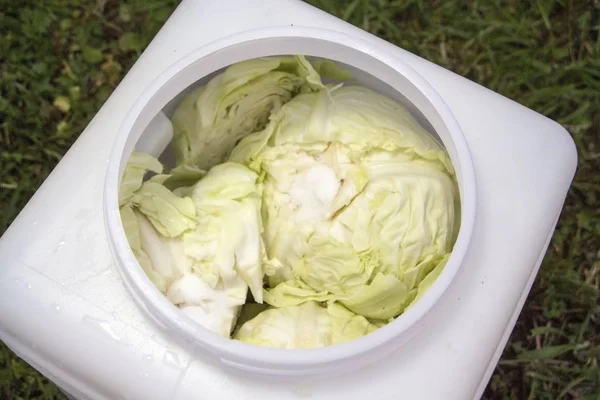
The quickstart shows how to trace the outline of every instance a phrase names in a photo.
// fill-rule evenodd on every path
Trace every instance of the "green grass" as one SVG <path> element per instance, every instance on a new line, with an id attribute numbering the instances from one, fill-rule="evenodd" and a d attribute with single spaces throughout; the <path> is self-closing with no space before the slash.
<path id="1" fill-rule="evenodd" d="M 311 0 L 314 5 L 536 110 L 563 124 L 571 133 L 578 146 L 580 160 L 578 171 L 553 240 L 535 284 L 506 349 L 485 394 L 486 399 L 600 399 L 600 330 L 598 302 L 600 293 L 600 2 L 596 0 L 482 0 L 478 1 L 444 0 Z M 176 5 L 176 0 L 98 1 L 20 1 L 0 0 L 0 210 L 0 234 L 4 231 L 100 107 Z M 58 399 L 62 397 L 49 381 L 38 374 L 4 347 L 0 347 L 0 399 Z"/>

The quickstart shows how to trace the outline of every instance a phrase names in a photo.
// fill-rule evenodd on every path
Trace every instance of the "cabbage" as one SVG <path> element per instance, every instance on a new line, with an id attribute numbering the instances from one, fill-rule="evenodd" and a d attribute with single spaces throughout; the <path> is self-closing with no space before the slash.
<path id="1" fill-rule="evenodd" d="M 370 322 L 362 316 L 356 315 L 338 304 L 331 304 L 327 306 L 322 306 L 313 301 L 294 306 L 269 309 L 260 313 L 254 318 L 242 325 L 238 331 L 234 334 L 234 338 L 244 342 L 269 347 L 289 349 L 305 349 L 322 347 L 342 343 L 363 336 L 376 330 L 378 326 Z"/>
<path id="2" fill-rule="evenodd" d="M 249 60 L 232 65 L 223 72 L 210 80 L 206 85 L 187 94 L 178 106 L 172 118 L 174 130 L 174 148 L 178 164 L 191 164 L 203 168 L 209 168 L 224 161 L 239 140 L 249 134 L 263 129 L 267 123 L 271 113 L 277 110 L 299 92 L 319 90 L 325 87 L 318 73 L 303 55 L 295 57 L 263 58 Z M 322 63 L 317 66 L 330 76 L 348 79 L 350 74 L 330 63 Z"/>
<path id="3" fill-rule="evenodd" d="M 154 166 L 152 172 L 161 172 L 142 183 L 134 184 L 132 178 L 123 199 L 129 199 L 121 206 L 121 218 L 131 248 L 142 268 L 155 285 L 169 300 L 202 326 L 224 336 L 229 337 L 250 288 L 257 302 L 262 302 L 262 286 L 263 274 L 261 262 L 265 254 L 261 237 L 260 200 L 256 173 L 239 164 L 227 163 L 216 166 L 206 173 L 192 168 L 175 169 L 168 174 L 162 174 L 162 168 L 155 168 L 158 161 L 146 164 Z M 194 177 L 200 179 L 188 188 L 190 196 L 180 197 L 163 185 L 189 184 Z M 145 169 L 136 161 L 140 158 L 135 152 L 132 158 L 137 163 L 126 166 L 126 177 L 130 168 Z"/>
<path id="4" fill-rule="evenodd" d="M 150 234 L 150 238 L 161 240 L 162 236 L 154 235 L 155 230 L 150 226 L 144 226 L 140 227 L 138 217 L 139 213 L 135 211 L 132 205 L 128 204 L 120 208 L 121 218 L 124 230 L 129 242 L 130 247 L 133 253 L 143 270 L 156 287 L 162 292 L 165 293 L 168 285 L 167 281 L 173 277 L 172 265 L 173 261 L 169 253 L 167 244 L 156 247 L 150 245 L 147 235 L 142 243 L 142 236 L 141 229 L 144 229 L 144 233 Z M 159 273 L 154 267 L 151 257 L 145 252 L 149 249 L 155 249 L 162 254 L 154 254 L 156 267 L 164 269 L 164 274 Z M 149 222 L 141 218 L 149 225 Z"/>
<path id="5" fill-rule="evenodd" d="M 380 325 L 372 323 L 362 316 L 356 314 L 337 304 L 322 306 L 312 300 L 301 305 L 278 308 L 272 308 L 262 312 L 248 322 L 244 323 L 233 337 L 244 342 L 263 346 L 287 349 L 307 349 L 328 346 L 345 342 L 363 336 L 376 330 Z"/>
<path id="6" fill-rule="evenodd" d="M 265 256 L 264 247 L 261 236 L 262 226 L 260 215 L 261 197 L 256 183 L 258 176 L 252 171 L 240 164 L 226 163 L 214 167 L 195 185 L 192 196 L 196 206 L 198 228 L 183 236 L 186 254 L 194 260 L 194 271 L 212 285 L 221 282 L 227 286 L 230 281 L 234 286 L 238 277 L 243 280 L 258 303 L 262 302 L 262 284 L 263 280 L 262 261 Z M 239 293 L 244 303 L 247 293 Z"/>
<path id="7" fill-rule="evenodd" d="M 225 287 L 221 286 L 213 287 L 196 274 L 186 274 L 172 284 L 168 289 L 167 298 L 193 320 L 205 328 L 225 337 L 229 337 L 233 329 L 242 306 L 245 300 L 245 295 L 239 296 L 246 293 L 247 287 L 239 277 Z"/>
<path id="8" fill-rule="evenodd" d="M 163 236 L 170 237 L 175 237 L 186 231 L 195 227 L 196 210 L 192 199 L 188 197 L 178 197 L 164 186 L 158 183 L 151 181 L 147 181 L 138 189 L 132 197 L 131 201 L 150 221 L 153 225 Z"/>
<path id="9" fill-rule="evenodd" d="M 275 113 L 266 128 L 243 139 L 231 154 L 230 161 L 244 163 L 263 177 L 263 206 L 264 240 L 268 257 L 280 267 L 270 270 L 266 300 L 273 306 L 297 305 L 309 301 L 337 301 L 352 311 L 369 318 L 388 319 L 399 315 L 417 296 L 420 282 L 443 261 L 451 250 L 457 231 L 457 192 L 451 162 L 441 145 L 417 123 L 402 106 L 383 96 L 359 86 L 344 86 L 313 93 L 300 94 Z"/>
<path id="10" fill-rule="evenodd" d="M 458 234 L 460 206 L 455 174 L 450 158 L 437 139 L 424 129 L 402 105 L 367 88 L 355 85 L 323 83 L 327 80 L 352 80 L 350 73 L 328 60 L 311 60 L 300 56 L 256 59 L 235 64 L 183 98 L 172 117 L 177 165 L 168 172 L 154 157 L 134 152 L 124 172 L 119 197 L 123 225 L 133 253 L 152 282 L 175 306 L 199 324 L 220 335 L 263 346 L 291 349 L 329 346 L 364 336 L 392 321 L 423 296 L 443 270 Z"/>
<path id="11" fill-rule="evenodd" d="M 270 124 L 263 130 L 247 137 L 236 147 L 229 161 L 239 162 L 254 159 L 260 154 L 269 141 L 270 147 L 277 147 L 288 145 L 301 145 L 308 148 L 319 145 L 323 146 L 333 142 L 343 143 L 358 152 L 357 156 L 364 156 L 369 150 L 383 157 L 391 152 L 400 152 L 408 159 L 422 159 L 441 164 L 452 175 L 454 171 L 449 157 L 438 141 L 422 127 L 402 105 L 365 87 L 352 85 L 344 86 L 339 85 L 319 92 L 302 93 L 272 115 Z"/>
<path id="12" fill-rule="evenodd" d="M 135 192 L 142 186 L 144 175 L 149 171 L 159 174 L 163 171 L 163 167 L 160 162 L 149 154 L 134 152 L 131 155 L 126 166 L 119 190 L 119 204 L 122 205 L 129 201 Z"/>

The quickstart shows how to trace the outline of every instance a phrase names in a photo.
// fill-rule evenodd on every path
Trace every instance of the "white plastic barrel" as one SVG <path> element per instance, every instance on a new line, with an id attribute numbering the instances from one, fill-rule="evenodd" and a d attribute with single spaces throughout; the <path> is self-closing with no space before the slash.
<path id="1" fill-rule="evenodd" d="M 22 358 L 78 399 L 224 399 L 231 400 L 330 399 L 363 400 L 375 394 L 382 399 L 410 398 L 458 400 L 480 398 L 496 366 L 538 272 L 577 166 L 577 152 L 572 138 L 563 127 L 540 114 L 399 47 L 378 38 L 298 0 L 184 0 L 0 240 L 0 304 L 0 339 Z M 302 53 L 342 60 L 371 74 L 359 74 L 360 82 L 412 103 L 446 143 L 459 174 L 463 207 L 463 228 L 451 263 L 426 297 L 394 324 L 354 342 L 312 352 L 273 352 L 219 339 L 189 322 L 151 286 L 130 254 L 117 220 L 116 189 L 122 164 L 133 147 L 160 152 L 168 140 L 168 124 L 160 123 L 159 110 L 168 117 L 172 99 L 203 76 L 236 61 L 262 55 Z M 300 382 L 274 382 L 273 377 L 296 379 L 306 370 L 310 376 L 353 369 L 385 354 L 377 363 L 334 378 Z M 476 220 L 471 181 L 473 177 L 459 132 L 440 95 L 458 122 L 470 149 L 477 180 Z M 173 67 L 172 63 L 185 54 L 192 54 Z"/>
<path id="2" fill-rule="evenodd" d="M 104 194 L 105 223 L 111 251 L 125 283 L 138 304 L 159 328 L 186 344 L 189 349 L 209 357 L 226 369 L 254 378 L 281 379 L 309 378 L 342 373 L 357 369 L 386 355 L 404 345 L 423 327 L 428 313 L 437 303 L 456 277 L 470 244 L 475 221 L 476 181 L 470 152 L 460 127 L 444 101 L 421 75 L 385 49 L 352 35 L 315 28 L 282 27 L 260 29 L 234 34 L 197 49 L 165 70 L 139 97 L 122 123 L 108 160 Z M 172 136 L 172 130 L 168 118 L 176 104 L 186 92 L 202 84 L 213 74 L 234 63 L 252 58 L 296 54 L 329 59 L 351 68 L 357 82 L 395 99 L 405 105 L 423 126 L 439 137 L 449 153 L 456 171 L 461 201 L 461 227 L 451 257 L 440 276 L 424 296 L 392 323 L 366 336 L 343 344 L 312 350 L 285 350 L 260 347 L 221 337 L 205 329 L 190 319 L 169 302 L 153 285 L 143 272 L 129 247 L 120 219 L 118 201 L 118 187 L 127 160 L 133 149 L 150 152 L 157 156 L 164 153 Z"/>

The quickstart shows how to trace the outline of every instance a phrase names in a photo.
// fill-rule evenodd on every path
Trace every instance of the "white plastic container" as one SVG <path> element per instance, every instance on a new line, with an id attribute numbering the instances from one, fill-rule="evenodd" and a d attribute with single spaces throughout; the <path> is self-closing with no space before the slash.
<path id="1" fill-rule="evenodd" d="M 574 142 L 559 124 L 512 101 L 297 0 L 184 0 L 122 82 L 0 240 L 0 339 L 24 359 L 78 399 L 120 399 L 227 399 L 234 400 L 327 399 L 363 400 L 376 394 L 380 399 L 462 400 L 480 397 L 496 365 L 533 282 L 553 232 L 577 164 Z M 356 38 L 356 43 L 365 43 L 363 53 L 383 53 L 386 60 L 397 59 L 400 69 L 406 63 L 434 88 L 454 116 L 469 147 L 477 179 L 474 230 L 459 271 L 439 301 L 419 322 L 422 330 L 402 347 L 364 368 L 332 378 L 309 382 L 279 383 L 263 379 L 250 379 L 226 371 L 218 356 L 183 340 L 180 335 L 158 328 L 159 324 L 168 325 L 168 321 L 154 321 L 143 311 L 127 287 L 109 247 L 104 199 L 108 166 L 120 128 L 138 100 L 150 92 L 144 90 L 161 79 L 176 60 L 201 48 L 217 52 L 241 33 L 267 29 L 290 29 L 320 28 Z M 160 110 L 162 105 L 154 103 L 147 119 Z M 123 153 L 130 152 L 136 140 L 132 137 Z M 158 149 L 165 144 L 144 142 Z"/>
<path id="2" fill-rule="evenodd" d="M 239 33 L 199 48 L 170 67 L 145 90 L 126 117 L 117 135 L 115 145 L 109 157 L 105 190 L 105 215 L 109 242 L 123 277 L 138 303 L 162 328 L 193 346 L 200 352 L 214 357 L 224 365 L 253 378 L 260 377 L 270 380 L 277 378 L 295 378 L 305 379 L 343 373 L 362 367 L 397 349 L 423 327 L 426 314 L 442 296 L 458 271 L 469 246 L 475 219 L 475 177 L 470 153 L 460 128 L 446 104 L 429 84 L 410 67 L 380 46 L 363 41 L 357 36 L 316 28 L 282 27 L 274 29 L 262 29 Z M 350 68 L 357 82 L 387 95 L 405 104 L 425 126 L 439 137 L 448 151 L 456 170 L 462 206 L 460 232 L 450 259 L 436 282 L 420 300 L 392 323 L 364 337 L 343 344 L 320 349 L 302 350 L 284 350 L 261 347 L 223 338 L 201 327 L 177 309 L 159 292 L 145 275 L 130 249 L 120 219 L 118 200 L 118 187 L 126 162 L 137 142 L 138 150 L 148 148 L 147 143 L 166 142 L 162 139 L 169 136 L 169 128 L 157 129 L 156 115 L 169 114 L 184 92 L 205 82 L 204 78 L 231 64 L 252 58 L 296 54 L 330 59 Z"/>

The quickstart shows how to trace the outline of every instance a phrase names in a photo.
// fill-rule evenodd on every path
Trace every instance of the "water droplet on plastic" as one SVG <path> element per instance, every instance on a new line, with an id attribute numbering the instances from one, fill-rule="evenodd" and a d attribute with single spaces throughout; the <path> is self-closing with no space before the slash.
<path id="1" fill-rule="evenodd" d="M 58 251 L 65 245 L 65 241 L 63 240 L 61 240 L 56 248 L 56 251 Z"/>
<path id="2" fill-rule="evenodd" d="M 121 341 L 121 337 L 115 333 L 110 322 L 98 319 L 89 316 L 85 316 L 81 319 L 85 324 L 103 332 L 103 333 L 107 334 L 112 338 L 117 341 Z"/>
<path id="3" fill-rule="evenodd" d="M 175 352 L 171 351 L 166 351 L 163 357 L 163 363 L 167 366 L 174 369 L 179 370 L 184 370 L 186 366 L 185 366 L 183 362 L 180 358 Z"/>
<path id="4" fill-rule="evenodd" d="M 13 280 L 15 284 L 21 284 L 27 288 L 27 289 L 31 289 L 32 287 L 31 285 L 22 278 L 14 278 Z"/>
<path id="5" fill-rule="evenodd" d="M 153 356 L 151 355 L 145 355 L 143 358 L 144 361 L 148 363 L 152 363 L 153 361 Z"/>
<path id="6" fill-rule="evenodd" d="M 55 303 L 54 304 L 53 302 L 52 307 L 56 312 L 61 312 L 61 307 Z"/>

